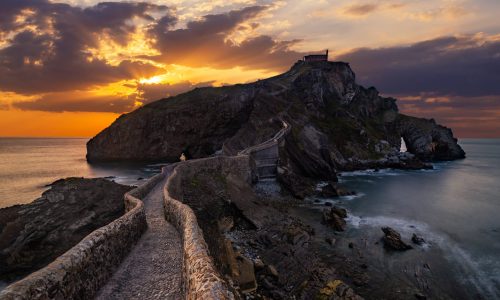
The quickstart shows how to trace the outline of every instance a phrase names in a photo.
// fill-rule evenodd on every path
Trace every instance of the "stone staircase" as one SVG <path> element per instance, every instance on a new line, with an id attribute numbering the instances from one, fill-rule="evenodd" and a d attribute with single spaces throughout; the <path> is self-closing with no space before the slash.
<path id="1" fill-rule="evenodd" d="M 277 173 L 277 169 L 279 161 L 279 143 L 281 142 L 291 129 L 291 126 L 286 122 L 282 120 L 282 129 L 275 134 L 272 138 L 261 143 L 247 148 L 239 152 L 238 155 L 249 155 L 255 166 L 257 179 L 259 181 L 275 180 Z"/>

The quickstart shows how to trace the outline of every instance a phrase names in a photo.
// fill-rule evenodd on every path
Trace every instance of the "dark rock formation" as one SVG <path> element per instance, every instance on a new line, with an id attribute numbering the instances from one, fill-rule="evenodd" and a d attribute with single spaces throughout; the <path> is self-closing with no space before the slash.
<path id="1" fill-rule="evenodd" d="M 425 244 L 425 240 L 420 236 L 414 233 L 412 236 L 412 242 L 418 245 L 422 245 Z"/>
<path id="2" fill-rule="evenodd" d="M 389 249 L 399 251 L 403 251 L 408 250 L 414 248 L 402 241 L 401 236 L 398 232 L 393 229 L 389 227 L 382 227 L 382 231 L 384 232 L 385 236 L 383 237 L 384 245 L 387 249 Z"/>
<path id="3" fill-rule="evenodd" d="M 43 267 L 71 248 L 92 231 L 109 223 L 124 214 L 124 194 L 132 188 L 103 179 L 68 178 L 54 182 L 49 190 L 43 193 L 41 197 L 29 204 L 9 207 L 0 209 L 0 279 L 9 280 L 25 275 Z"/>
<path id="4" fill-rule="evenodd" d="M 287 168 L 278 167 L 277 178 L 278 182 L 293 196 L 299 199 L 303 199 L 308 196 L 314 195 L 314 182 L 310 179 L 299 175 L 286 169 Z"/>
<path id="5" fill-rule="evenodd" d="M 422 160 L 428 161 L 433 160 L 451 160 L 465 158 L 465 153 L 461 147 L 457 144 L 457 139 L 453 137 L 451 129 L 437 124 L 432 118 L 431 120 L 403 115 L 399 115 L 397 123 L 401 134 L 404 140 L 408 150 Z"/>
<path id="6" fill-rule="evenodd" d="M 347 190 L 339 186 L 335 183 L 329 182 L 329 183 L 322 187 L 319 193 L 320 196 L 323 197 L 329 198 L 330 197 L 335 197 L 351 195 L 355 195 L 355 192 Z"/>
<path id="7" fill-rule="evenodd" d="M 307 62 L 299 61 L 288 71 L 278 76 L 252 83 L 225 87 L 196 89 L 187 93 L 154 102 L 119 118 L 109 127 L 87 142 L 87 157 L 89 161 L 122 160 L 178 160 L 182 152 L 191 158 L 206 157 L 222 149 L 226 155 L 234 155 L 240 150 L 268 139 L 281 129 L 283 120 L 292 125 L 291 130 L 280 147 L 280 165 L 290 173 L 295 173 L 303 177 L 336 181 L 336 170 L 347 170 L 373 168 L 397 168 L 410 169 L 430 167 L 420 160 L 432 160 L 462 158 L 464 154 L 450 130 L 428 120 L 399 115 L 395 99 L 382 97 L 375 88 L 365 88 L 355 83 L 355 75 L 347 63 L 339 62 Z M 402 135 L 413 157 L 399 153 Z M 302 197 L 303 192 L 296 192 Z"/>
<path id="8" fill-rule="evenodd" d="M 345 229 L 346 223 L 345 218 L 347 218 L 347 212 L 345 209 L 337 207 L 338 206 L 334 206 L 330 209 L 327 209 L 323 210 L 323 223 L 328 225 L 332 227 L 335 231 L 344 231 Z"/>

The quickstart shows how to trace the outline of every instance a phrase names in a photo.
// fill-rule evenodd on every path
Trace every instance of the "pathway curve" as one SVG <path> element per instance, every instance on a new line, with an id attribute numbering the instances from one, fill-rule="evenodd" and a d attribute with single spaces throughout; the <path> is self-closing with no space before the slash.
<path id="1" fill-rule="evenodd" d="M 180 235 L 174 227 L 165 220 L 163 206 L 163 189 L 166 179 L 157 184 L 147 196 L 143 199 L 145 207 L 148 228 L 136 245 L 125 259 L 109 281 L 99 292 L 96 299 L 179 299 L 184 298 L 182 289 L 183 265 L 183 248 Z"/>

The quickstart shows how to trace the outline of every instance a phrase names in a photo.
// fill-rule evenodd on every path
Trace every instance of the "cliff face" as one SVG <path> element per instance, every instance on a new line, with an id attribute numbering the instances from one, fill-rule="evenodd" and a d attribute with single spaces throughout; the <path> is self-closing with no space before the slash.
<path id="1" fill-rule="evenodd" d="M 464 157 L 464 152 L 456 142 L 450 129 L 437 125 L 434 121 L 399 115 L 395 99 L 381 97 L 375 88 L 365 88 L 355 83 L 355 75 L 346 62 L 303 62 L 299 61 L 287 72 L 278 76 L 248 84 L 225 87 L 196 89 L 187 93 L 152 103 L 121 117 L 87 143 L 88 161 L 123 160 L 165 160 L 176 161 L 183 151 L 191 158 L 205 157 L 223 149 L 226 154 L 235 154 L 240 150 L 270 138 L 281 128 L 280 118 L 292 125 L 291 133 L 287 136 L 285 146 L 280 149 L 281 166 L 289 171 L 316 178 L 335 178 L 335 169 L 354 169 L 372 167 L 391 167 L 414 168 L 423 166 L 421 160 L 455 159 Z M 410 152 L 415 155 L 399 154 L 402 136 Z"/>

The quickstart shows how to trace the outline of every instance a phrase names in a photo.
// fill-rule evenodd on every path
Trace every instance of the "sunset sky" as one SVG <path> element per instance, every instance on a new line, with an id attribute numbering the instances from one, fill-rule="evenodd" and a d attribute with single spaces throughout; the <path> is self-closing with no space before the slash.
<path id="1" fill-rule="evenodd" d="M 219 85 L 253 81 L 283 72 L 306 53 L 330 49 L 330 59 L 350 62 L 360 84 L 376 87 L 384 95 L 398 98 L 398 106 L 403 113 L 432 118 L 454 130 L 459 137 L 500 137 L 500 0 L 406 0 L 384 1 L 367 0 L 307 1 L 263 1 L 247 0 L 225 1 L 152 1 L 104 2 L 92 0 L 0 0 L 0 136 L 45 136 L 91 137 L 107 126 L 122 113 L 130 111 L 148 102 L 189 90 L 197 86 Z"/>

